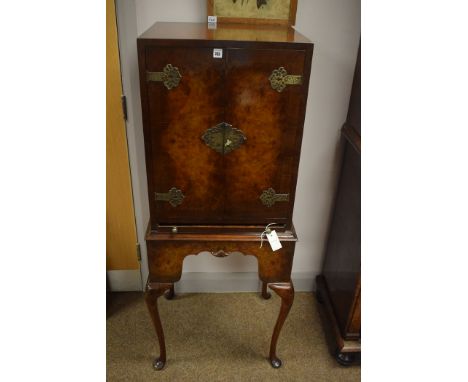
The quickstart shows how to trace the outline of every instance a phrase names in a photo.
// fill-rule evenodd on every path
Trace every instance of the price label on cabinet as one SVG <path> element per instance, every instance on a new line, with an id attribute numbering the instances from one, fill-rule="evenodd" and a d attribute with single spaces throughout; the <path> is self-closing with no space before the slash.
<path id="1" fill-rule="evenodd" d="M 268 240 L 270 244 L 273 251 L 275 251 L 281 248 L 282 248 L 282 246 L 275 230 L 270 231 L 272 232 L 266 234 Z"/>
<path id="2" fill-rule="evenodd" d="M 223 54 L 223 49 L 213 49 L 213 58 L 222 58 Z"/>

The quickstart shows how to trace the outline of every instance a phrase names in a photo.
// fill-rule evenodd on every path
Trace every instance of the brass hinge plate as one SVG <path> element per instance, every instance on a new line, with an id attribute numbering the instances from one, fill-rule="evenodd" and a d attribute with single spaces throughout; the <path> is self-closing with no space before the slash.
<path id="1" fill-rule="evenodd" d="M 121 98 L 122 107 L 123 117 L 126 122 L 128 119 L 127 105 L 126 96 L 124 95 L 122 95 Z"/>
<path id="2" fill-rule="evenodd" d="M 141 262 L 141 250 L 140 245 L 138 242 L 136 245 L 136 252 L 138 261 Z"/>
<path id="3" fill-rule="evenodd" d="M 260 199 L 264 205 L 268 207 L 272 207 L 276 202 L 288 202 L 289 200 L 289 194 L 277 194 L 274 189 L 270 188 L 268 189 L 263 191 L 261 195 L 260 194 Z"/>
<path id="4" fill-rule="evenodd" d="M 155 200 L 158 201 L 164 201 L 168 202 L 174 207 L 180 205 L 185 197 L 182 192 L 182 191 L 174 187 L 172 187 L 169 191 L 168 193 L 155 193 Z"/>
<path id="5" fill-rule="evenodd" d="M 152 72 L 146 71 L 146 80 L 149 82 L 162 82 L 168 90 L 170 90 L 178 86 L 182 77 L 177 67 L 172 66 L 172 64 L 168 64 L 164 67 L 162 72 Z"/>
<path id="6" fill-rule="evenodd" d="M 283 91 L 287 85 L 301 85 L 303 81 L 302 75 L 289 75 L 284 67 L 279 68 L 274 70 L 273 71 L 269 78 L 270 83 L 273 89 L 279 92 Z"/>

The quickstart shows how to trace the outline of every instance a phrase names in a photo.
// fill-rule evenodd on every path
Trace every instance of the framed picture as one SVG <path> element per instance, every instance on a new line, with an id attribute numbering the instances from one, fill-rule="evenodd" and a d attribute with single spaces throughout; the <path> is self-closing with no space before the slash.
<path id="1" fill-rule="evenodd" d="M 256 24 L 279 25 L 295 25 L 297 6 L 297 0 L 207 0 L 207 12 L 208 16 L 217 16 L 217 23 L 243 23 Z"/>

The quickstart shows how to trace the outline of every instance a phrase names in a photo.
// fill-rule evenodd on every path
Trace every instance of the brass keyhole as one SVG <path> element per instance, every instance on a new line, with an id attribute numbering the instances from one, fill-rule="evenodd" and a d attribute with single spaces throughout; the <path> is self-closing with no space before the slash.
<path id="1" fill-rule="evenodd" d="M 223 155 L 227 154 L 240 147 L 247 139 L 244 133 L 240 130 L 225 122 L 222 122 L 217 125 L 211 128 L 207 129 L 201 137 L 205 144 L 217 152 Z"/>

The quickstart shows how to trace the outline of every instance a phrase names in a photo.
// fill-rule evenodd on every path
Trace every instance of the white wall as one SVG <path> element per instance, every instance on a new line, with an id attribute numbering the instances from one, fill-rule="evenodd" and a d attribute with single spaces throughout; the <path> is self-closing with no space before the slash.
<path id="1" fill-rule="evenodd" d="M 299 239 L 297 244 L 293 269 L 293 278 L 302 280 L 303 289 L 312 289 L 314 276 L 320 271 L 337 174 L 339 131 L 346 117 L 360 35 L 360 0 L 298 0 L 296 29 L 310 39 L 315 45 L 299 172 L 297 192 L 293 220 Z M 144 244 L 144 232 L 149 217 L 139 95 L 136 49 L 136 37 L 157 21 L 175 21 L 206 22 L 206 0 L 117 0 L 117 5 L 124 90 L 129 100 L 129 120 L 128 124 L 129 146 L 139 239 Z M 206 254 L 195 257 L 187 257 L 184 263 L 184 272 L 255 272 L 258 266 L 254 257 L 235 255 L 221 260 Z M 147 266 L 145 260 L 143 267 L 146 279 Z M 143 257 L 147 256 L 144 248 Z"/>

